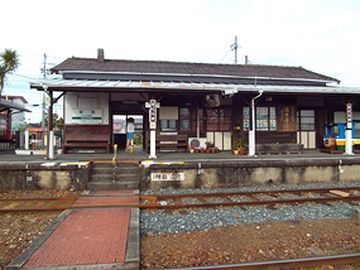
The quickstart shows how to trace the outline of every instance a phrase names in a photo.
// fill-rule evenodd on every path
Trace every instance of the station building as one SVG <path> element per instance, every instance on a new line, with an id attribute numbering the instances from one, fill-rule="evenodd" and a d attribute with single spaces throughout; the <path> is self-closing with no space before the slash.
<path id="1" fill-rule="evenodd" d="M 322 149 L 324 136 L 337 137 L 339 146 L 344 140 L 344 131 L 346 119 L 346 104 L 352 105 L 353 137 L 360 139 L 360 106 L 359 99 L 360 89 L 339 86 L 340 80 L 311 71 L 301 67 L 283 66 L 193 63 L 161 61 L 116 60 L 105 59 L 103 50 L 99 48 L 97 58 L 87 58 L 71 57 L 51 69 L 54 76 L 43 83 L 32 83 L 31 87 L 48 92 L 53 104 L 63 96 L 64 108 L 64 126 L 63 149 L 65 153 L 80 152 L 112 152 L 112 144 L 118 144 L 120 149 L 124 149 L 126 142 L 126 125 L 128 117 L 135 119 L 135 141 L 137 151 L 149 152 L 150 138 L 149 111 L 146 105 L 151 99 L 160 105 L 156 115 L 156 147 L 158 151 L 186 151 L 191 147 L 203 148 L 207 142 L 213 144 L 221 151 L 230 151 L 235 141 L 241 137 L 247 145 L 249 129 L 252 129 L 252 110 L 255 114 L 256 146 L 268 144 L 279 145 L 300 145 L 305 149 Z M 59 93 L 55 99 L 54 91 Z"/>

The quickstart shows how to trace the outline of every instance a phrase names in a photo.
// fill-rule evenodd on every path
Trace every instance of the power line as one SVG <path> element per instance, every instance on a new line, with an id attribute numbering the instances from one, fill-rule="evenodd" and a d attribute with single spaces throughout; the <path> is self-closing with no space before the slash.
<path id="1" fill-rule="evenodd" d="M 13 73 L 10 75 L 13 75 L 24 78 L 32 80 L 39 80 L 39 78 L 32 77 L 25 75 L 24 75 L 17 73 Z"/>
<path id="2" fill-rule="evenodd" d="M 360 67 L 360 66 L 356 66 L 356 67 L 351 68 L 344 71 L 340 73 L 336 74 L 334 74 L 334 76 L 338 76 L 349 72 L 355 70 L 359 69 Z"/>
<path id="3" fill-rule="evenodd" d="M 228 49 L 228 50 L 224 56 L 220 61 L 221 62 L 225 59 L 231 50 L 232 49 Z"/>
<path id="4" fill-rule="evenodd" d="M 287 60 L 284 59 L 276 56 L 276 57 L 262 52 L 247 48 L 241 47 L 249 51 L 251 51 L 255 53 L 260 54 L 262 55 L 270 58 L 273 59 L 286 63 L 289 65 L 295 66 L 297 66 Z"/>

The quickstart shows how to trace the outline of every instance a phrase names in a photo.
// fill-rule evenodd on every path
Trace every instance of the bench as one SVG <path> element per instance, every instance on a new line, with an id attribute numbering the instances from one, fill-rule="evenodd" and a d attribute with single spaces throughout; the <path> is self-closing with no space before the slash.
<path id="1" fill-rule="evenodd" d="M 172 134 L 170 135 L 157 135 L 156 138 L 156 146 L 157 150 L 165 152 L 187 152 L 188 146 L 188 136 L 185 134 L 181 134 L 175 135 L 177 134 Z M 150 142 L 148 138 L 148 145 L 150 148 Z"/>
<path id="2" fill-rule="evenodd" d="M 259 154 L 299 154 L 303 153 L 304 147 L 302 144 L 288 143 L 277 144 L 275 143 L 268 143 L 264 144 L 257 144 L 256 147 L 256 153 Z"/>
<path id="3" fill-rule="evenodd" d="M 86 125 L 66 125 L 64 129 L 63 153 L 87 151 L 92 151 L 96 152 L 95 148 L 96 149 L 102 149 L 106 153 L 110 153 L 110 132 L 108 126 Z"/>

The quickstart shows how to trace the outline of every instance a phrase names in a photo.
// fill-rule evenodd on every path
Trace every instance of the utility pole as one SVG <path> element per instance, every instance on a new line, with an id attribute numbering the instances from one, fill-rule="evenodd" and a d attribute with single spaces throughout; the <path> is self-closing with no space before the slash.
<path id="1" fill-rule="evenodd" d="M 45 127 L 46 129 L 45 122 L 45 104 L 46 94 L 44 90 L 43 94 L 42 109 L 42 121 L 41 125 L 43 138 L 43 147 L 45 147 Z M 42 71 L 43 75 L 44 82 L 46 80 L 47 74 L 47 64 L 46 59 L 47 61 L 47 57 L 46 53 L 44 53 L 43 67 Z"/>
<path id="2" fill-rule="evenodd" d="M 237 51 L 238 49 L 237 36 L 235 36 L 235 42 L 230 46 L 232 51 L 234 51 L 235 56 L 234 63 L 237 64 Z"/>

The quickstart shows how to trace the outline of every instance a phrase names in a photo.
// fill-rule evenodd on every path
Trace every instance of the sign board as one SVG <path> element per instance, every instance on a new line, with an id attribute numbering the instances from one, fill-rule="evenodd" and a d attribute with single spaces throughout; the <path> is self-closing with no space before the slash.
<path id="1" fill-rule="evenodd" d="M 184 181 L 185 179 L 185 177 L 184 172 L 157 172 L 155 173 L 151 173 L 150 178 L 151 176 L 151 181 Z"/>
<path id="2" fill-rule="evenodd" d="M 347 103 L 346 106 L 346 129 L 352 129 L 352 105 L 351 103 Z"/>
<path id="3" fill-rule="evenodd" d="M 150 129 L 156 129 L 157 114 L 157 110 L 160 106 L 160 102 L 159 104 L 155 99 L 150 99 L 148 103 L 147 101 L 145 105 L 149 110 L 149 121 Z"/>
<path id="4" fill-rule="evenodd" d="M 72 118 L 71 117 L 73 123 L 84 124 L 101 124 L 103 120 L 102 117 L 102 110 L 100 109 L 96 109 L 98 110 L 75 110 L 73 115 Z"/>

